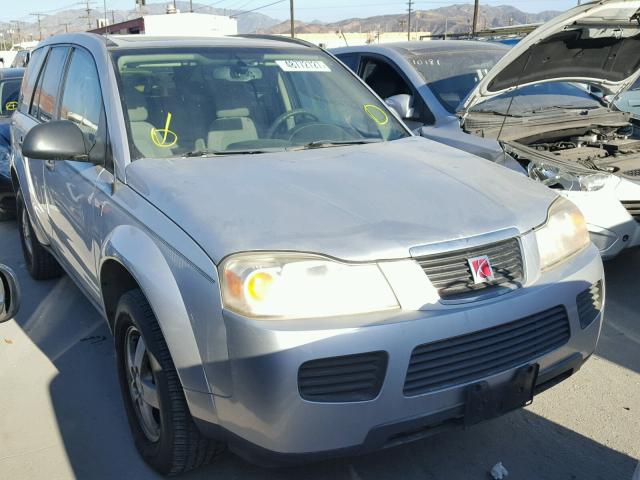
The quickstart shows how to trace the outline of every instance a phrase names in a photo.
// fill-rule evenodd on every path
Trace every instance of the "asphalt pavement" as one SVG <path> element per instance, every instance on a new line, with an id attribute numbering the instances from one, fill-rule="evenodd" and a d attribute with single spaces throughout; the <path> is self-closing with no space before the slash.
<path id="1" fill-rule="evenodd" d="M 575 376 L 537 397 L 531 406 L 466 430 L 452 431 L 414 443 L 365 456 L 340 459 L 288 469 L 262 469 L 227 453 L 212 465 L 181 477 L 187 479 L 303 479 L 360 480 L 391 479 L 422 480 L 487 479 L 490 468 L 501 461 L 509 472 L 509 479 L 630 480 L 640 460 L 640 250 L 628 252 L 606 265 L 607 289 L 606 321 L 597 352 Z M 24 268 L 15 222 L 0 223 L 0 261 L 15 269 L 22 283 L 23 307 L 17 318 L 0 326 L 0 479 L 145 479 L 158 478 L 138 457 L 128 429 L 116 377 L 112 338 L 102 319 L 68 277 L 46 282 L 33 282 Z"/>

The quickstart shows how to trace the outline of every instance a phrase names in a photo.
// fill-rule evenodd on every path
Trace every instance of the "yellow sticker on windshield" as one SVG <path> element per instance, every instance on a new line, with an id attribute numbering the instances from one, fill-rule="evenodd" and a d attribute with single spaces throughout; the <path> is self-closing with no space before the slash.
<path id="1" fill-rule="evenodd" d="M 164 129 L 160 129 L 152 128 L 150 132 L 151 138 L 155 145 L 161 148 L 169 148 L 174 146 L 177 142 L 177 134 L 169 129 L 170 127 L 172 116 L 171 112 L 168 111 Z"/>
<path id="2" fill-rule="evenodd" d="M 386 125 L 389 121 L 388 116 L 384 110 L 377 106 L 372 104 L 365 104 L 363 107 L 365 111 L 377 124 L 382 125 Z"/>
<path id="3" fill-rule="evenodd" d="M 5 104 L 5 110 L 10 111 L 16 110 L 18 105 L 18 102 L 16 101 L 10 101 Z"/>

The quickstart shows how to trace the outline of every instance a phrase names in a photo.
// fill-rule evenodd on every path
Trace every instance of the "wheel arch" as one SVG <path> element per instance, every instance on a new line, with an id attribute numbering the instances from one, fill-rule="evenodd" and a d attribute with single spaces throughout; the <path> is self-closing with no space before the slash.
<path id="1" fill-rule="evenodd" d="M 182 384 L 185 389 L 210 393 L 210 389 L 206 376 L 186 305 L 183 300 L 181 292 L 168 260 L 154 240 L 143 230 L 134 226 L 129 225 L 118 227 L 109 235 L 102 248 L 99 270 L 99 280 L 104 309 L 110 328 L 114 330 L 116 320 L 115 315 L 119 299 L 127 291 L 136 288 L 141 290 L 152 308 L 168 347 Z"/>

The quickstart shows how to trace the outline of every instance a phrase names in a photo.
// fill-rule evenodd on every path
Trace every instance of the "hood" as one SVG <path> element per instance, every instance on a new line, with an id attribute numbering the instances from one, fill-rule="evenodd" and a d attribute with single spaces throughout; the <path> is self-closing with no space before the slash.
<path id="1" fill-rule="evenodd" d="M 522 40 L 502 58 L 474 88 L 461 105 L 461 114 L 485 100 L 505 93 L 517 87 L 552 81 L 571 81 L 587 83 L 598 86 L 607 93 L 616 96 L 633 83 L 640 69 L 640 0 L 620 0 L 608 1 L 604 0 L 587 4 L 571 9 L 539 27 Z"/>
<path id="2" fill-rule="evenodd" d="M 193 238 L 216 263 L 229 254 L 242 251 L 281 250 L 312 252 L 354 261 L 407 258 L 412 247 L 465 238 L 511 228 L 523 233 L 545 221 L 548 207 L 556 196 L 550 189 L 532 182 L 523 176 L 464 152 L 418 137 L 409 138 L 386 143 L 251 155 L 198 158 L 137 160 L 126 168 L 126 183 L 171 219 Z"/>

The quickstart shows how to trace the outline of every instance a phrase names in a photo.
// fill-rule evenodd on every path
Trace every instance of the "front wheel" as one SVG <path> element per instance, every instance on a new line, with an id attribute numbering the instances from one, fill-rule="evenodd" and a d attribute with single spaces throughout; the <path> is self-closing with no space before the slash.
<path id="1" fill-rule="evenodd" d="M 136 448 L 149 466 L 163 475 L 177 475 L 211 462 L 214 457 L 223 450 L 223 445 L 208 439 L 201 434 L 194 423 L 185 400 L 183 389 L 160 328 L 149 304 L 140 290 L 132 290 L 121 297 L 116 314 L 115 341 L 118 374 L 125 407 Z"/>

